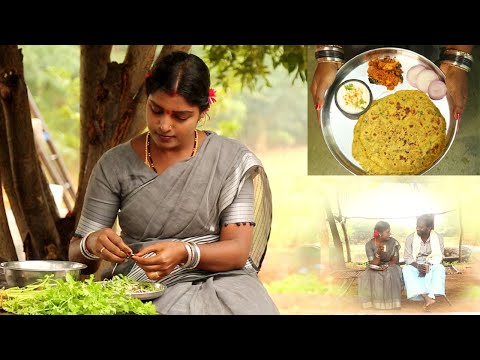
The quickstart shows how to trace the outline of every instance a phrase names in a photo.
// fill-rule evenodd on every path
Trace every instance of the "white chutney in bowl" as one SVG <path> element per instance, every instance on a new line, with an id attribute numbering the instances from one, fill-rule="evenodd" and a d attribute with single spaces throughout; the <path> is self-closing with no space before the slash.
<path id="1" fill-rule="evenodd" d="M 344 115 L 351 119 L 358 119 L 359 116 L 366 112 L 372 103 L 372 94 L 370 89 L 366 83 L 357 79 L 351 79 L 341 83 L 337 88 L 335 92 L 335 101 L 338 108 Z"/>

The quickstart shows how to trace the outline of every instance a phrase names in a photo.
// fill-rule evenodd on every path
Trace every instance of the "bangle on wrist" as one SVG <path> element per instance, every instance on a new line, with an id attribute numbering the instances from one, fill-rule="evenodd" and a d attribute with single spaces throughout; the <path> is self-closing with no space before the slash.
<path id="1" fill-rule="evenodd" d="M 317 45 L 316 47 L 316 51 L 323 50 L 334 50 L 341 51 L 343 53 L 344 51 L 342 46 L 338 45 Z"/>
<path id="2" fill-rule="evenodd" d="M 317 60 L 317 62 L 318 64 L 323 63 L 330 63 L 335 65 L 337 71 L 343 66 L 344 62 L 342 61 L 337 61 L 325 60 L 321 59 L 323 60 Z"/>
<path id="3" fill-rule="evenodd" d="M 323 48 L 325 49 L 317 50 L 315 53 L 315 57 L 317 61 L 321 59 L 326 59 L 332 61 L 344 61 L 344 55 L 343 50 L 339 50 L 334 48 Z"/>
<path id="4" fill-rule="evenodd" d="M 459 56 L 463 56 L 467 58 L 473 62 L 473 55 L 465 51 L 452 48 L 447 48 L 443 50 L 442 55 L 445 54 L 454 54 Z"/>
<path id="5" fill-rule="evenodd" d="M 96 260 L 100 259 L 100 257 L 92 253 L 87 249 L 86 244 L 87 239 L 89 235 L 96 231 L 93 231 L 88 233 L 81 239 L 80 244 L 80 251 L 85 258 L 89 260 Z"/>
<path id="6" fill-rule="evenodd" d="M 338 45 L 317 45 L 315 53 L 315 58 L 317 61 L 317 63 L 327 62 L 331 62 L 337 64 L 337 70 L 345 63 L 344 56 L 344 52 L 342 47 Z"/>
<path id="7" fill-rule="evenodd" d="M 190 267 L 192 263 L 193 253 L 193 249 L 190 243 L 188 242 L 184 242 L 183 246 L 184 245 L 187 252 L 187 260 L 185 263 L 181 263 L 180 266 L 180 267 L 184 268 L 188 268 Z"/>
<path id="8" fill-rule="evenodd" d="M 464 51 L 453 49 L 446 49 L 441 53 L 440 60 L 441 63 L 445 63 L 450 66 L 456 67 L 468 73 L 471 69 L 473 64 L 473 56 L 470 54 Z"/>
<path id="9" fill-rule="evenodd" d="M 200 261 L 200 250 L 199 246 L 195 243 L 191 242 L 184 242 L 184 245 L 186 249 L 188 255 L 186 263 L 180 264 L 179 264 L 181 268 L 188 269 L 193 269 L 197 267 Z"/>
<path id="10" fill-rule="evenodd" d="M 447 61 L 449 60 L 444 60 L 440 62 L 443 63 L 444 63 L 450 66 L 455 67 L 464 71 L 468 73 L 469 71 L 470 73 L 471 68 L 457 62 Z"/>

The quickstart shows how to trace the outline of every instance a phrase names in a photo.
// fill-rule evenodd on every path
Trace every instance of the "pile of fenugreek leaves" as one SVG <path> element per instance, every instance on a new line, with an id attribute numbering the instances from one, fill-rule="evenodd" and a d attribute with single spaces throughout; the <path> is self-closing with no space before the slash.
<path id="1" fill-rule="evenodd" d="M 15 314 L 42 315 L 109 315 L 120 314 L 159 315 L 151 301 L 146 302 L 131 296 L 126 292 L 132 291 L 132 287 L 137 286 L 137 292 L 148 291 L 151 285 L 153 290 L 153 283 L 137 282 L 121 275 L 117 275 L 108 281 L 98 282 L 94 280 L 94 275 L 83 281 L 74 280 L 68 272 L 65 279 L 53 279 L 53 275 L 47 275 L 42 279 L 24 287 L 13 287 L 5 289 L 0 289 L 0 310 Z"/>

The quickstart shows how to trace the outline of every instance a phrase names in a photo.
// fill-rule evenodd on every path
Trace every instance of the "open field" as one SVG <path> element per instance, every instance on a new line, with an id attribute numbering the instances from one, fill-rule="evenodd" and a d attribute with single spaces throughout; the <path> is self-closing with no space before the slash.
<path id="1" fill-rule="evenodd" d="M 437 297 L 436 303 L 432 307 L 431 312 L 425 313 L 422 308 L 423 302 L 413 302 L 406 299 L 405 290 L 402 294 L 402 308 L 398 310 L 366 310 L 361 307 L 357 294 L 357 279 L 345 279 L 335 278 L 326 270 L 303 274 L 295 273 L 293 268 L 283 268 L 280 264 L 266 263 L 260 272 L 260 276 L 280 311 L 282 315 L 340 314 L 373 315 L 432 314 L 480 314 L 480 262 L 471 263 L 454 264 L 454 267 L 461 272 L 456 274 L 452 269 L 448 269 L 446 280 L 446 294 L 451 305 L 442 297 Z M 281 257 L 271 257 L 277 260 Z"/>

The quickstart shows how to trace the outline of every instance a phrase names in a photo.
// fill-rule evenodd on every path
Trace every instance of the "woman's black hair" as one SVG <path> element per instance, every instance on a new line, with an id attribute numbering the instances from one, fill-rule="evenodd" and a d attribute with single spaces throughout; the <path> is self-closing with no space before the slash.
<path id="1" fill-rule="evenodd" d="M 159 90 L 161 90 L 169 94 L 177 94 L 182 96 L 190 105 L 199 107 L 200 112 L 207 110 L 209 106 L 210 73 L 208 68 L 202 59 L 195 55 L 180 51 L 176 51 L 165 56 L 157 62 L 146 80 L 146 88 L 147 96 Z"/>
<path id="2" fill-rule="evenodd" d="M 378 230 L 379 233 L 381 233 L 390 228 L 390 224 L 388 222 L 382 221 L 378 221 L 375 226 L 374 229 L 374 230 Z"/>

